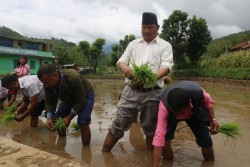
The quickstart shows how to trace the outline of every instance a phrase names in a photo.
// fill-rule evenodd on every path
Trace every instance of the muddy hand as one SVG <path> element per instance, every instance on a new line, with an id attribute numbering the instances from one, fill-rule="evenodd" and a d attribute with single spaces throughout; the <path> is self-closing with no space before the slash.
<path id="1" fill-rule="evenodd" d="M 210 130 L 211 134 L 217 134 L 218 132 L 219 125 L 217 121 L 218 120 L 214 120 L 210 122 L 210 128 L 211 126 Z"/>
<path id="2" fill-rule="evenodd" d="M 133 71 L 130 69 L 128 69 L 125 73 L 125 77 L 131 80 L 133 80 Z"/>

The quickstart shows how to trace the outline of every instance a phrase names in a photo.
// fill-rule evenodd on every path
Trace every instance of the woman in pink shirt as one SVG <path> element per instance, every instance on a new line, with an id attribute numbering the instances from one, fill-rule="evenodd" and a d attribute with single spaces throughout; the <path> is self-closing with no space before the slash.
<path id="1" fill-rule="evenodd" d="M 23 77 L 24 76 L 30 75 L 30 69 L 27 63 L 27 57 L 22 55 L 21 55 L 18 62 L 17 66 L 14 72 L 18 77 L 19 78 Z"/>
<path id="2" fill-rule="evenodd" d="M 209 94 L 202 88 L 196 83 L 191 81 L 182 81 L 167 88 L 161 95 L 161 100 L 159 104 L 158 117 L 157 127 L 155 133 L 153 141 L 154 148 L 153 157 L 153 167 L 158 167 L 161 155 L 168 160 L 174 160 L 173 151 L 171 145 L 171 141 L 174 137 L 174 133 L 176 129 L 177 125 L 179 121 L 185 121 L 192 130 L 196 138 L 196 142 L 201 148 L 204 159 L 208 161 L 214 161 L 214 153 L 212 141 L 210 134 L 216 134 L 218 129 L 219 125 L 215 117 L 213 106 L 213 101 Z M 210 124 L 210 130 L 208 127 Z"/>

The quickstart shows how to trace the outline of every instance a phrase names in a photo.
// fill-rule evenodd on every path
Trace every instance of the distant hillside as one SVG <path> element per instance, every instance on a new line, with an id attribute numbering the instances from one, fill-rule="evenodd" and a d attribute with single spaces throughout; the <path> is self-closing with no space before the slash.
<path id="1" fill-rule="evenodd" d="M 250 29 L 245 31 L 233 34 L 212 40 L 207 47 L 207 51 L 204 55 L 204 57 L 217 57 L 224 53 L 229 49 L 235 45 L 235 44 L 243 42 L 248 41 L 250 40 Z M 73 47 L 77 45 L 73 42 L 69 42 L 63 39 L 64 38 L 59 39 L 55 38 L 47 39 L 35 38 L 31 38 L 24 36 L 13 30 L 7 27 L 3 26 L 1 27 L 0 28 L 0 35 L 9 37 L 27 39 L 31 40 L 36 41 L 44 42 L 52 44 L 55 48 L 58 45 L 65 47 Z M 112 50 L 111 49 L 112 45 L 108 44 L 104 45 L 103 50 L 106 54 L 110 54 Z"/>
<path id="2" fill-rule="evenodd" d="M 235 45 L 242 42 L 249 41 L 250 39 L 250 30 L 246 30 L 246 31 L 241 32 L 228 35 L 229 36 L 224 36 L 224 37 L 212 40 L 207 47 L 207 51 L 204 55 L 204 57 L 218 57 L 222 54 L 228 52 L 228 50 L 234 46 Z"/>
<path id="3" fill-rule="evenodd" d="M 3 36 L 17 38 L 23 38 L 23 36 L 17 32 L 10 29 L 4 26 L 0 27 L 0 36 Z"/>
<path id="4" fill-rule="evenodd" d="M 72 42 L 69 42 L 65 40 L 62 38 L 61 39 L 53 38 L 53 37 L 50 39 L 35 38 L 29 37 L 31 38 L 22 35 L 15 31 L 14 31 L 11 29 L 4 26 L 3 26 L 1 27 L 0 28 L 0 36 L 4 36 L 16 38 L 26 39 L 39 42 L 43 42 L 51 44 L 55 47 L 59 45 L 63 47 L 72 47 L 76 46 L 76 44 Z M 106 55 L 110 54 L 112 50 L 112 45 L 108 44 L 106 44 L 103 46 L 103 50 Z"/>
<path id="5" fill-rule="evenodd" d="M 64 38 L 58 39 L 54 38 L 48 39 L 35 38 L 31 38 L 24 36 L 13 30 L 7 27 L 3 26 L 1 27 L 0 28 L 0 36 L 3 36 L 15 38 L 26 39 L 34 41 L 41 42 L 49 43 L 55 46 L 60 45 L 64 47 L 72 47 L 76 46 L 76 44 L 71 42 L 69 42 L 63 39 Z"/>
<path id="6" fill-rule="evenodd" d="M 107 55 L 111 54 L 112 50 L 112 45 L 105 44 L 103 47 L 103 52 Z"/>

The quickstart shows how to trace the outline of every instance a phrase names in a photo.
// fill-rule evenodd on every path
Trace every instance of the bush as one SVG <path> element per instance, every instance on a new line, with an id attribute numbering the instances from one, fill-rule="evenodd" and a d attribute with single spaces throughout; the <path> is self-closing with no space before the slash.
<path id="1" fill-rule="evenodd" d="M 226 54 L 221 55 L 219 58 L 213 58 L 205 59 L 201 62 L 201 66 L 203 67 L 207 67 L 232 68 L 250 68 L 250 50 L 246 51 L 242 51 L 234 52 Z"/>

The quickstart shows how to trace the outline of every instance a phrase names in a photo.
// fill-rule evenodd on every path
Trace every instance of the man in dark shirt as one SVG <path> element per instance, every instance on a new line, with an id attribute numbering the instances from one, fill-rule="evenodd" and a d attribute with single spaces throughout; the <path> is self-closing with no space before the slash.
<path id="1" fill-rule="evenodd" d="M 94 103 L 95 94 L 91 83 L 75 70 L 73 69 L 64 69 L 60 71 L 56 69 L 54 65 L 49 64 L 45 64 L 39 68 L 38 73 L 37 72 L 38 77 L 44 85 L 45 95 L 46 97 L 45 106 L 47 121 L 46 125 L 49 129 L 53 127 L 53 123 L 55 119 L 60 117 L 64 118 L 64 125 L 68 126 L 73 118 L 78 115 L 77 122 L 81 131 L 82 141 L 83 145 L 90 145 L 91 134 L 89 125 L 91 120 L 91 115 Z M 59 98 L 61 102 L 57 109 L 57 105 Z"/>

